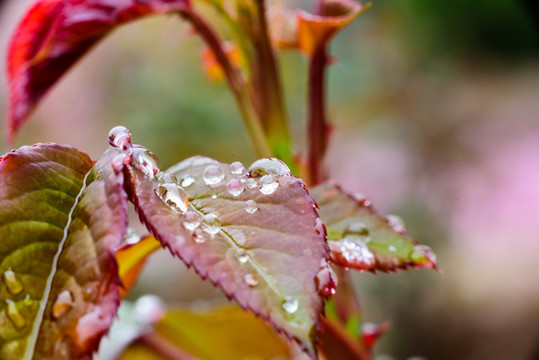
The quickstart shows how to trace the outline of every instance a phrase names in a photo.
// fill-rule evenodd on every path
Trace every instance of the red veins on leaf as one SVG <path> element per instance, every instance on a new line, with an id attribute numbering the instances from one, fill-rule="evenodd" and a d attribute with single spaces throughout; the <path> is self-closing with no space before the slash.
<path id="1" fill-rule="evenodd" d="M 100 40 L 118 26 L 145 16 L 156 14 L 172 13 L 188 9 L 190 4 L 188 0 L 64 0 L 39 0 L 28 12 L 17 28 L 11 42 L 7 62 L 7 68 L 10 91 L 8 131 L 10 141 L 42 98 L 58 80 L 65 73 Z"/>

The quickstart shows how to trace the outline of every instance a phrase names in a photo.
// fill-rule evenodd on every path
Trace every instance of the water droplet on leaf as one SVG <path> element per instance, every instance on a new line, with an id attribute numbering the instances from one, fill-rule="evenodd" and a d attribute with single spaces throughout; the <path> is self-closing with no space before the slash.
<path id="1" fill-rule="evenodd" d="M 120 148 L 128 146 L 127 144 L 130 144 L 131 140 L 131 131 L 125 127 L 121 126 L 118 126 L 111 129 L 108 135 L 109 140 L 109 144 L 114 147 Z"/>
<path id="2" fill-rule="evenodd" d="M 73 304 L 73 300 L 71 294 L 68 290 L 63 290 L 57 297 L 53 305 L 52 309 L 52 313 L 55 318 L 59 318 L 64 314 L 71 308 Z"/>
<path id="3" fill-rule="evenodd" d="M 260 180 L 260 191 L 262 194 L 269 195 L 273 193 L 278 188 L 279 184 L 272 175 L 264 175 Z"/>
<path id="4" fill-rule="evenodd" d="M 249 200 L 246 202 L 245 211 L 250 214 L 251 214 L 257 211 L 258 207 L 255 201 L 253 200 Z"/>
<path id="5" fill-rule="evenodd" d="M 7 305 L 6 310 L 6 314 L 9 319 L 10 319 L 17 329 L 19 329 L 23 328 L 26 324 L 26 322 L 24 318 L 20 313 L 15 302 L 10 299 L 6 299 L 6 303 Z"/>
<path id="6" fill-rule="evenodd" d="M 170 183 L 177 184 L 177 179 L 175 175 L 164 172 L 159 172 L 156 176 L 156 178 L 158 182 L 163 184 L 166 183 Z"/>
<path id="7" fill-rule="evenodd" d="M 388 250 L 392 252 L 396 252 L 397 248 L 395 246 L 391 245 L 389 245 L 388 248 Z"/>
<path id="8" fill-rule="evenodd" d="M 289 314 L 293 314 L 297 311 L 299 307 L 299 303 L 298 300 L 292 297 L 287 296 L 283 302 L 282 303 L 282 307 L 285 312 Z"/>
<path id="9" fill-rule="evenodd" d="M 23 285 L 17 277 L 15 273 L 10 269 L 8 269 L 3 275 L 3 279 L 6 286 L 9 292 L 14 295 L 18 294 L 22 291 L 24 287 Z"/>
<path id="10" fill-rule="evenodd" d="M 325 297 L 328 297 L 336 293 L 335 292 L 337 283 L 337 277 L 333 270 L 324 258 L 321 264 L 321 267 L 315 278 L 315 282 L 319 294 Z"/>
<path id="11" fill-rule="evenodd" d="M 257 183 L 256 179 L 252 178 L 250 178 L 246 180 L 245 185 L 250 189 L 257 187 L 258 183 Z"/>
<path id="12" fill-rule="evenodd" d="M 259 282 L 258 278 L 252 274 L 247 274 L 244 276 L 244 280 L 246 284 L 250 287 L 255 287 Z"/>
<path id="13" fill-rule="evenodd" d="M 243 191 L 244 190 L 243 185 L 240 180 L 236 179 L 231 179 L 227 184 L 227 189 L 229 193 L 233 196 L 239 196 Z"/>
<path id="14" fill-rule="evenodd" d="M 249 174 L 253 177 L 261 177 L 265 175 L 272 175 L 279 176 L 290 175 L 290 170 L 286 164 L 280 160 L 275 158 L 264 158 L 256 161 L 249 167 Z"/>
<path id="15" fill-rule="evenodd" d="M 215 164 L 214 165 L 210 165 L 204 170 L 203 175 L 204 182 L 208 185 L 215 185 L 219 183 L 224 179 L 225 175 L 223 170 L 219 165 Z"/>
<path id="16" fill-rule="evenodd" d="M 369 234 L 369 230 L 365 224 L 361 222 L 351 222 L 345 229 L 344 234 L 347 235 L 349 234 L 363 236 L 368 236 Z"/>
<path id="17" fill-rule="evenodd" d="M 364 244 L 358 236 L 349 236 L 340 241 L 327 241 L 334 256 L 341 257 L 349 265 L 359 269 L 368 269 L 375 265 L 376 260 L 374 255 L 370 249 Z"/>
<path id="18" fill-rule="evenodd" d="M 195 232 L 193 238 L 196 243 L 201 244 L 205 242 L 206 240 L 205 235 L 204 237 L 204 233 L 199 227 Z"/>
<path id="19" fill-rule="evenodd" d="M 149 150 L 145 148 L 141 147 L 135 147 L 133 150 L 133 158 L 135 167 L 147 176 L 153 179 L 158 172 L 159 174 L 159 161 L 155 154 Z"/>
<path id="20" fill-rule="evenodd" d="M 392 227 L 394 231 L 401 233 L 405 233 L 405 226 L 404 222 L 402 218 L 396 215 L 389 215 L 386 217 L 388 221 L 390 226 Z"/>
<path id="21" fill-rule="evenodd" d="M 201 228 L 206 232 L 212 235 L 214 235 L 218 233 L 221 227 L 221 223 L 220 219 L 217 215 L 213 213 L 209 213 L 204 216 L 204 220 L 201 225 Z"/>
<path id="22" fill-rule="evenodd" d="M 230 170 L 231 174 L 238 175 L 242 175 L 245 173 L 245 169 L 243 164 L 240 162 L 236 162 L 238 161 L 234 162 L 230 165 Z"/>
<path id="23" fill-rule="evenodd" d="M 188 207 L 188 197 L 185 191 L 178 184 L 164 183 L 166 184 L 161 184 L 155 188 L 155 194 L 172 210 L 177 213 L 185 213 Z"/>
<path id="24" fill-rule="evenodd" d="M 189 187 L 190 186 L 195 182 L 195 178 L 192 176 L 188 174 L 182 177 L 180 185 L 185 188 Z"/>
<path id="25" fill-rule="evenodd" d="M 243 249 L 239 249 L 237 253 L 238 261 L 242 264 L 246 263 L 248 261 L 249 257 L 245 250 Z"/>
<path id="26" fill-rule="evenodd" d="M 186 212 L 185 217 L 185 222 L 184 220 L 183 225 L 188 231 L 193 231 L 198 228 L 201 222 L 201 216 L 196 212 L 191 210 Z"/>
<path id="27" fill-rule="evenodd" d="M 431 266 L 429 265 L 436 266 L 436 255 L 430 247 L 426 245 L 416 245 L 413 250 L 411 255 L 411 259 L 414 264 L 419 266 L 424 265 Z"/>

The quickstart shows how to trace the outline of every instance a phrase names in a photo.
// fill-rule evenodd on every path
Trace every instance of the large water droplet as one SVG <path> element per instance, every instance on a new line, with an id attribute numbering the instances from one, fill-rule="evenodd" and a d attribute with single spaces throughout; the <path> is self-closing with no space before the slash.
<path id="1" fill-rule="evenodd" d="M 7 305 L 6 310 L 6 314 L 9 319 L 10 319 L 17 329 L 21 329 L 22 328 L 26 325 L 26 321 L 22 315 L 20 313 L 15 302 L 10 299 L 6 299 L 6 303 Z"/>
<path id="2" fill-rule="evenodd" d="M 164 183 L 166 184 L 161 184 L 155 188 L 155 194 L 171 209 L 175 212 L 181 214 L 186 212 L 188 207 L 188 197 L 185 191 L 179 185 L 170 183 Z"/>
<path id="3" fill-rule="evenodd" d="M 186 212 L 185 216 L 185 220 L 183 223 L 183 225 L 187 230 L 192 231 L 196 230 L 199 226 L 201 222 L 201 217 L 197 212 L 190 210 Z"/>
<path id="4" fill-rule="evenodd" d="M 212 235 L 214 235 L 218 233 L 221 227 L 221 221 L 217 214 L 211 213 L 204 215 L 204 220 L 201 225 L 201 228 L 206 232 Z"/>
<path id="5" fill-rule="evenodd" d="M 145 148 L 141 147 L 135 147 L 133 150 L 133 158 L 135 167 L 147 176 L 153 179 L 158 172 L 159 174 L 159 161 L 155 154 L 149 150 Z"/>
<path id="6" fill-rule="evenodd" d="M 345 235 L 351 235 L 368 236 L 369 234 L 369 230 L 365 224 L 361 222 L 353 222 L 349 224 L 348 224 L 344 232 Z"/>
<path id="7" fill-rule="evenodd" d="M 252 178 L 250 178 L 246 180 L 245 184 L 247 188 L 251 189 L 257 187 L 258 183 L 256 179 Z"/>
<path id="8" fill-rule="evenodd" d="M 285 312 L 289 314 L 293 314 L 298 310 L 299 306 L 299 301 L 295 298 L 287 296 L 283 302 L 282 303 L 282 307 Z"/>
<path id="9" fill-rule="evenodd" d="M 189 187 L 190 186 L 195 182 L 195 178 L 192 176 L 188 174 L 182 177 L 180 185 L 185 188 Z"/>
<path id="10" fill-rule="evenodd" d="M 335 292 L 337 283 L 337 277 L 333 270 L 324 258 L 323 260 L 320 269 L 315 278 L 315 282 L 319 294 L 325 297 L 328 297 L 336 293 Z"/>
<path id="11" fill-rule="evenodd" d="M 264 158 L 256 161 L 249 167 L 249 174 L 253 177 L 261 177 L 265 175 L 272 175 L 279 176 L 290 175 L 290 170 L 287 165 L 283 162 L 275 158 Z"/>
<path id="12" fill-rule="evenodd" d="M 243 191 L 244 190 L 243 185 L 240 180 L 236 179 L 231 179 L 227 184 L 227 189 L 229 193 L 233 196 L 239 196 Z"/>
<path id="13" fill-rule="evenodd" d="M 255 287 L 259 282 L 258 278 L 255 275 L 251 274 L 247 274 L 244 276 L 244 280 L 246 284 L 250 287 Z"/>
<path id="14" fill-rule="evenodd" d="M 279 184 L 277 180 L 272 176 L 274 175 L 264 175 L 260 180 L 260 191 L 262 194 L 269 195 L 273 193 L 278 188 Z"/>
<path id="15" fill-rule="evenodd" d="M 230 170 L 231 174 L 238 175 L 242 175 L 245 173 L 245 169 L 243 164 L 240 162 L 236 162 L 238 161 L 234 162 L 230 165 Z"/>
<path id="16" fill-rule="evenodd" d="M 119 148 L 126 147 L 130 144 L 131 140 L 131 131 L 125 127 L 121 126 L 118 126 L 111 129 L 108 136 L 110 145 Z"/>
<path id="17" fill-rule="evenodd" d="M 161 320 L 165 316 L 166 312 L 166 307 L 162 300 L 158 296 L 152 295 L 144 295 L 138 299 L 135 303 L 134 308 L 134 314 L 136 319 L 141 322 L 145 324 L 155 324 Z"/>
<path id="18" fill-rule="evenodd" d="M 396 215 L 389 215 L 386 217 L 388 221 L 390 226 L 392 227 L 394 231 L 401 233 L 405 233 L 405 226 L 404 222 L 402 218 Z"/>
<path id="19" fill-rule="evenodd" d="M 255 201 L 253 200 L 248 200 L 246 203 L 245 207 L 245 211 L 250 214 L 251 214 L 257 211 L 258 207 Z"/>
<path id="20" fill-rule="evenodd" d="M 73 300 L 71 294 L 68 290 L 63 290 L 57 297 L 53 305 L 52 312 L 52 313 L 55 318 L 59 318 L 63 315 L 71 308 L 73 304 Z"/>
<path id="21" fill-rule="evenodd" d="M 156 178 L 158 182 L 163 184 L 166 183 L 171 183 L 175 184 L 177 183 L 177 179 L 175 175 L 169 173 L 163 172 L 159 172 L 156 176 Z"/>
<path id="22" fill-rule="evenodd" d="M 210 165 L 204 170 L 203 175 L 203 179 L 206 184 L 212 186 L 210 185 L 215 185 L 219 183 L 224 179 L 225 175 L 223 170 L 219 165 L 215 164 L 211 165 Z"/>
<path id="23" fill-rule="evenodd" d="M 9 292 L 14 295 L 18 294 L 22 291 L 24 287 L 23 285 L 17 277 L 15 273 L 10 269 L 8 269 L 3 275 L 3 279 L 6 286 Z"/>

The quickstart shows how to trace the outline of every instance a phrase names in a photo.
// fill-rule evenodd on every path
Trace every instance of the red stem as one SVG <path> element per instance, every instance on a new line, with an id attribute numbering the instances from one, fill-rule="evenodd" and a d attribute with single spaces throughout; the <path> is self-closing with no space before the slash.
<path id="1" fill-rule="evenodd" d="M 154 332 L 141 336 L 138 341 L 150 347 L 161 355 L 168 359 L 173 360 L 196 360 L 196 357 L 189 354 L 164 338 Z"/>

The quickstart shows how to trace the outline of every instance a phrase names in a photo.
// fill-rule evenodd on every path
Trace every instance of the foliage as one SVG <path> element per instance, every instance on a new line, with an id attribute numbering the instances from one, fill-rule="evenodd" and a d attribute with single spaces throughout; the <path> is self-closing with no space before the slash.
<path id="1" fill-rule="evenodd" d="M 126 311 L 119 322 L 129 330 L 128 342 L 113 330 L 110 344 L 121 358 L 160 359 L 198 358 L 219 359 L 251 355 L 263 358 L 300 356 L 301 351 L 311 358 L 344 359 L 370 359 L 373 335 L 346 332 L 351 320 L 358 325 L 359 309 L 345 269 L 393 271 L 410 266 L 437 268 L 433 251 L 408 237 L 397 217 L 384 217 L 376 212 L 368 200 L 349 194 L 327 178 L 322 162 L 331 136 L 325 106 L 325 72 L 329 62 L 328 45 L 334 36 L 368 7 L 352 0 L 318 0 L 314 13 L 281 9 L 269 24 L 267 4 L 262 0 L 251 1 L 125 0 L 112 3 L 104 0 L 38 0 L 22 21 L 12 39 L 8 61 L 10 104 L 7 135 L 12 139 L 34 109 L 62 75 L 106 35 L 124 23 L 155 14 L 178 15 L 190 23 L 206 43 L 203 65 L 213 79 L 226 78 L 259 159 L 246 169 L 241 163 L 225 164 L 203 156 L 191 157 L 162 172 L 157 156 L 141 145 L 132 144 L 130 130 L 120 126 L 110 130 L 109 147 L 95 164 L 86 154 L 69 146 L 39 144 L 10 151 L 0 159 L 0 230 L 2 235 L 0 304 L 2 311 L 0 354 L 3 359 L 89 359 L 110 327 L 121 300 L 135 282 L 148 256 L 162 245 L 244 308 L 265 320 L 261 321 L 234 308 L 212 309 L 203 314 L 183 309 L 166 309 L 156 300 L 136 302 L 133 311 Z M 301 50 L 309 60 L 308 154 L 294 154 L 276 58 L 277 51 L 284 48 Z M 127 204 L 129 200 L 152 235 L 139 236 L 127 230 Z M 199 9 L 214 10 L 230 28 L 233 38 L 226 43 Z M 326 299 L 340 315 L 324 317 Z M 243 346 L 239 333 L 249 333 L 250 346 Z M 292 341 L 287 343 L 270 331 L 267 324 Z M 203 346 L 201 337 L 215 345 L 211 350 Z M 229 329 L 223 332 L 217 329 L 220 323 Z"/>

